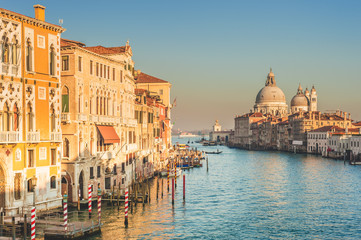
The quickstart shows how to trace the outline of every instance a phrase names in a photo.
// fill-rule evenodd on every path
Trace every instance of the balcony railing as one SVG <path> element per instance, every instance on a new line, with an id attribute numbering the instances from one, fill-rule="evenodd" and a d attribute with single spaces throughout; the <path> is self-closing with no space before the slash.
<path id="1" fill-rule="evenodd" d="M 4 74 L 8 74 L 9 70 L 9 64 L 5 63 L 3 63 L 2 66 L 2 73 Z"/>
<path id="2" fill-rule="evenodd" d="M 88 119 L 86 114 L 78 114 L 78 120 L 81 121 L 87 121 L 87 119 Z"/>
<path id="3" fill-rule="evenodd" d="M 98 122 L 98 116 L 94 115 L 89 115 L 89 121 L 92 122 Z"/>
<path id="4" fill-rule="evenodd" d="M 99 118 L 98 122 L 103 123 L 107 123 L 114 124 L 115 122 L 115 120 L 113 116 L 99 116 Z"/>
<path id="5" fill-rule="evenodd" d="M 114 158 L 114 154 L 113 151 L 106 151 L 102 152 L 98 152 L 97 154 L 97 158 L 100 159 L 105 159 L 103 160 L 107 159 L 111 159 Z"/>
<path id="6" fill-rule="evenodd" d="M 70 114 L 68 113 L 61 113 L 61 121 L 64 122 L 70 122 Z"/>
<path id="7" fill-rule="evenodd" d="M 28 132 L 26 136 L 26 140 L 29 142 L 39 142 L 40 140 L 40 132 Z"/>
<path id="8" fill-rule="evenodd" d="M 50 136 L 51 141 L 58 142 L 62 142 L 62 136 L 60 132 L 52 132 L 51 131 Z"/>
<path id="9" fill-rule="evenodd" d="M 5 132 L 0 132 L 0 142 L 11 143 L 16 143 L 20 141 L 20 132 L 14 131 L 9 131 Z"/>
<path id="10" fill-rule="evenodd" d="M 12 73 L 13 75 L 17 75 L 18 73 L 18 71 L 19 67 L 15 65 L 13 65 L 12 68 Z"/>

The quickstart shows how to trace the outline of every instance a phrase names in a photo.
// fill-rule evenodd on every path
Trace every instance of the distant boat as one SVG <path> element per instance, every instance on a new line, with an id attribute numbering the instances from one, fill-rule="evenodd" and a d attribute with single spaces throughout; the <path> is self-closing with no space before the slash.
<path id="1" fill-rule="evenodd" d="M 198 137 L 198 135 L 195 135 L 191 133 L 182 133 L 178 136 L 181 138 L 188 137 Z"/>
<path id="2" fill-rule="evenodd" d="M 220 152 L 217 148 L 217 151 L 207 152 L 207 151 L 204 153 L 209 154 L 219 154 L 223 152 L 221 150 Z"/>

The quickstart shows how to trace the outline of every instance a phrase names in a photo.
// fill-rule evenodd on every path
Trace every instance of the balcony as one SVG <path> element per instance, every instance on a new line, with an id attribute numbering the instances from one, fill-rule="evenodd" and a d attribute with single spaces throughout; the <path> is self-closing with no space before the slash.
<path id="1" fill-rule="evenodd" d="M 125 124 L 131 127 L 137 127 L 138 122 L 137 121 L 136 119 L 124 119 L 124 124 Z"/>
<path id="2" fill-rule="evenodd" d="M 9 131 L 5 132 L 0 132 L 0 142 L 5 143 L 16 143 L 20 141 L 20 132 L 14 131 Z"/>
<path id="3" fill-rule="evenodd" d="M 102 123 L 115 124 L 115 120 L 113 116 L 99 116 L 98 122 Z"/>
<path id="4" fill-rule="evenodd" d="M 29 142 L 39 142 L 40 140 L 40 132 L 27 132 L 26 139 Z"/>
<path id="5" fill-rule="evenodd" d="M 9 72 L 9 64 L 5 63 L 2 63 L 2 73 L 4 74 L 8 74 Z"/>
<path id="6" fill-rule="evenodd" d="M 126 147 L 126 151 L 129 152 L 133 152 L 137 150 L 138 149 L 137 144 L 127 144 Z"/>
<path id="7" fill-rule="evenodd" d="M 70 121 L 70 114 L 68 113 L 61 113 L 61 122 L 65 122 L 69 123 Z"/>
<path id="8" fill-rule="evenodd" d="M 62 136 L 60 132 L 51 132 L 50 135 L 50 140 L 54 142 L 62 142 Z"/>
<path id="9" fill-rule="evenodd" d="M 88 118 L 86 114 L 78 114 L 78 121 L 85 121 L 83 122 L 87 121 Z"/>
<path id="10" fill-rule="evenodd" d="M 98 122 L 98 116 L 94 115 L 89 115 L 89 121 L 92 122 Z"/>
<path id="11" fill-rule="evenodd" d="M 97 155 L 97 159 L 107 160 L 110 159 L 114 158 L 114 154 L 113 151 L 105 151 L 103 152 L 98 152 Z"/>
<path id="12" fill-rule="evenodd" d="M 13 65 L 12 68 L 12 74 L 14 75 L 18 75 L 18 71 L 19 67 L 15 65 Z"/>

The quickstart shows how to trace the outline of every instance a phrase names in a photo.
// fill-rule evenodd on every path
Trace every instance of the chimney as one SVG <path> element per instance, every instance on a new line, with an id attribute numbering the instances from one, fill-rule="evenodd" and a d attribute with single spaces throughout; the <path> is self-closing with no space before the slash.
<path id="1" fill-rule="evenodd" d="M 41 5 L 38 4 L 33 6 L 35 11 L 35 19 L 42 21 L 45 21 L 45 7 Z"/>
<path id="2" fill-rule="evenodd" d="M 344 121 L 346 121 L 347 113 L 348 112 L 344 112 Z"/>

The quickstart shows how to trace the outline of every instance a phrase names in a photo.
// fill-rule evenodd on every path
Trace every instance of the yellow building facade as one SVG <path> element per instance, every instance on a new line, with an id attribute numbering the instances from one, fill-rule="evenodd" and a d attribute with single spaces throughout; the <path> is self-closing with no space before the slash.
<path id="1" fill-rule="evenodd" d="M 34 205 L 39 209 L 46 209 L 61 206 L 61 188 L 60 177 L 61 173 L 60 154 L 61 149 L 60 106 L 60 37 L 64 29 L 59 26 L 45 22 L 45 7 L 35 4 L 35 18 L 29 17 L 0 8 L 0 39 L 1 43 L 0 52 L 0 129 L 0 210 L 11 213 L 15 213 Z"/>

